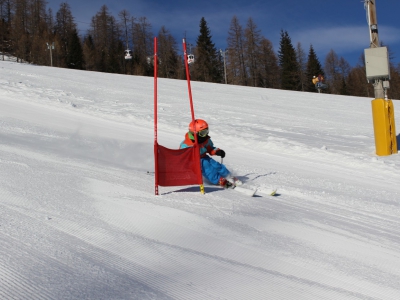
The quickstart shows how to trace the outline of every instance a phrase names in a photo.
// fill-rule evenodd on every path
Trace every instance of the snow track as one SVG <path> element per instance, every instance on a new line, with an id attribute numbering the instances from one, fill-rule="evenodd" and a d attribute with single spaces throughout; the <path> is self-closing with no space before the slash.
<path id="1" fill-rule="evenodd" d="M 255 299 L 294 299 L 298 300 L 335 299 L 400 300 L 400 243 L 399 198 L 400 161 L 398 156 L 378 158 L 372 156 L 369 99 L 364 99 L 313 94 L 209 84 L 193 82 L 197 114 L 209 121 L 214 142 L 228 153 L 223 162 L 247 185 L 259 187 L 260 193 L 251 199 L 234 191 L 206 186 L 206 195 L 201 195 L 198 187 L 160 187 L 160 196 L 154 196 L 154 178 L 145 172 L 153 170 L 152 91 L 151 78 L 74 71 L 0 62 L 3 67 L 0 95 L 0 299 L 184 299 Z M 184 81 L 160 80 L 160 144 L 173 148 L 179 144 L 187 127 L 187 88 Z M 263 194 L 271 187 L 278 187 L 278 194 L 274 197 Z M 225 115 L 215 114 L 225 101 Z"/>

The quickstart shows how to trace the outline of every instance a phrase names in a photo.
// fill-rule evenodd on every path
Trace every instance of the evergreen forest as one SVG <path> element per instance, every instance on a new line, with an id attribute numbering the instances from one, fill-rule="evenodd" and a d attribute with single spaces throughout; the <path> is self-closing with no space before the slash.
<path id="1" fill-rule="evenodd" d="M 44 0 L 0 0 L 0 51 L 3 61 L 5 55 L 16 57 L 16 61 L 56 67 L 132 75 L 153 76 L 154 35 L 158 37 L 159 78 L 185 79 L 184 60 L 179 45 L 167 27 L 163 26 L 154 33 L 150 21 L 145 17 L 137 17 L 124 10 L 113 16 L 104 4 L 90 20 L 89 29 L 81 35 L 68 2 L 61 3 L 57 11 L 53 12 Z M 237 16 L 232 16 L 227 35 L 227 48 L 222 50 L 216 47 L 212 40 L 212 33 L 204 17 L 199 20 L 199 33 L 194 44 L 189 47 L 195 58 L 195 62 L 190 65 L 191 80 L 235 85 L 313 92 L 317 92 L 312 81 L 313 76 L 323 75 L 328 88 L 323 93 L 370 97 L 374 96 L 373 84 L 367 82 L 362 49 L 358 64 L 352 67 L 344 58 L 337 55 L 333 49 L 321 61 L 312 45 L 307 45 L 306 50 L 301 43 L 293 44 L 287 31 L 281 30 L 279 44 L 277 50 L 267 37 L 263 36 L 253 19 L 249 17 L 246 24 L 241 24 Z M 388 93 L 389 99 L 400 99 L 400 64 L 390 63 L 391 79 Z M 125 59 L 124 52 L 127 48 L 132 51 L 132 59 Z"/>

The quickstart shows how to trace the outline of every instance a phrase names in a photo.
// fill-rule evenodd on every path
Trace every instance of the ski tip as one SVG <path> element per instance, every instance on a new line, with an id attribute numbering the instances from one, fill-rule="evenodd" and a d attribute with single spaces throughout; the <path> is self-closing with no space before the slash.
<path id="1" fill-rule="evenodd" d="M 274 188 L 266 188 L 262 187 L 258 189 L 259 192 L 264 195 L 270 196 L 274 196 L 278 195 L 277 192 L 277 188 L 273 187 Z"/>
<path id="2" fill-rule="evenodd" d="M 242 193 L 248 196 L 252 197 L 256 194 L 257 190 L 258 189 L 251 189 L 238 186 L 236 186 L 235 185 L 234 190 Z"/>

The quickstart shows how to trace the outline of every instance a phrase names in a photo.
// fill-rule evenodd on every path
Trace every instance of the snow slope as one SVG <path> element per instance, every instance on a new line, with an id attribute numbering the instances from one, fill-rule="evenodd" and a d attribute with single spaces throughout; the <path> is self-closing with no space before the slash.
<path id="1" fill-rule="evenodd" d="M 375 152 L 370 99 L 192 82 L 192 88 L 196 117 L 208 120 L 214 144 L 227 152 L 224 162 L 247 186 L 259 186 L 258 196 L 250 198 L 232 190 L 224 190 L 207 185 L 205 195 L 200 195 L 198 187 L 160 187 L 161 196 L 154 196 L 154 177 L 146 171 L 153 171 L 153 78 L 148 78 L 52 68 L 2 61 L 0 67 L 0 299 L 400 299 L 400 155 L 377 157 Z M 170 148 L 178 147 L 191 120 L 186 81 L 159 79 L 159 143 Z M 279 187 L 278 196 L 272 197 L 264 194 L 271 187 Z"/>

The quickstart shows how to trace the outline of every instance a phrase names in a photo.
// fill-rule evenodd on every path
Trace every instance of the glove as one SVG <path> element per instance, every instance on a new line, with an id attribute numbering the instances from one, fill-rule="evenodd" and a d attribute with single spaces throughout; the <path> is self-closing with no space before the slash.
<path id="1" fill-rule="evenodd" d="M 225 151 L 220 149 L 216 151 L 216 155 L 221 157 L 224 158 L 225 156 Z"/>

